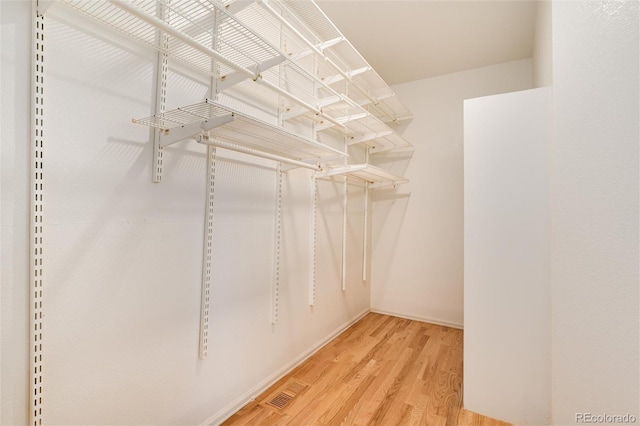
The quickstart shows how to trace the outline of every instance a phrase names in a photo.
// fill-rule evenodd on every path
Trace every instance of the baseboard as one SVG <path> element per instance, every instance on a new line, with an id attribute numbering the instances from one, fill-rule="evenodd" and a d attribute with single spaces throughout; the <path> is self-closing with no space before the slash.
<path id="1" fill-rule="evenodd" d="M 371 311 L 367 308 L 352 319 L 339 327 L 330 333 L 323 339 L 279 370 L 262 381 L 201 424 L 201 426 L 206 426 L 219 425 L 230 417 L 247 404 L 252 401 L 271 386 L 321 349 L 339 335 Z"/>
<path id="2" fill-rule="evenodd" d="M 427 317 L 421 317 L 410 315 L 389 311 L 382 310 L 374 308 L 371 308 L 371 312 L 381 314 L 407 319 L 439 325 L 460 329 L 464 328 L 463 324 L 450 322 L 448 321 Z"/>

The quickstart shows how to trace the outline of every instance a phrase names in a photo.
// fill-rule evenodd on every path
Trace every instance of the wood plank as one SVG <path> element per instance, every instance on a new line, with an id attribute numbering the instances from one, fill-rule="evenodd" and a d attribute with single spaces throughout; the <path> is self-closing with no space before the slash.
<path id="1" fill-rule="evenodd" d="M 343 333 L 226 421 L 224 425 L 296 426 L 307 425 L 414 425 L 443 426 L 507 426 L 509 424 L 462 409 L 462 379 L 463 363 L 462 330 L 378 314 L 370 313 Z M 310 386 L 298 394 L 283 408 L 277 409 L 265 404 L 266 398 L 277 395 L 293 380 Z"/>

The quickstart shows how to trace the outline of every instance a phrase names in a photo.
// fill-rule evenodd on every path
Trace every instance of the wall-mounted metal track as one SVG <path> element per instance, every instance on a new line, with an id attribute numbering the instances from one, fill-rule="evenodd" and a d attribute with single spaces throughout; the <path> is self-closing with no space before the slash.
<path id="1" fill-rule="evenodd" d="M 309 291 L 309 306 L 315 306 L 316 288 L 316 268 L 317 246 L 317 214 L 318 192 L 317 181 L 315 175 L 312 175 L 311 180 L 311 199 L 312 203 L 311 207 L 312 215 L 311 213 L 310 236 L 310 250 L 311 254 L 310 259 L 310 268 Z"/>
<path id="2" fill-rule="evenodd" d="M 207 175 L 205 217 L 204 248 L 203 271 L 202 275 L 200 335 L 199 354 L 201 359 L 206 358 L 208 353 L 209 315 L 211 296 L 213 245 L 214 205 L 216 166 L 216 148 L 212 146 L 207 146 Z"/>
<path id="3" fill-rule="evenodd" d="M 206 183 L 205 206 L 204 238 L 201 289 L 200 324 L 199 347 L 199 358 L 204 359 L 208 356 L 209 342 L 209 333 L 213 267 L 213 255 L 214 245 L 213 239 L 214 217 L 215 186 L 216 172 L 216 147 L 212 146 L 208 146 L 206 150 Z M 217 49 L 218 18 L 217 13 L 213 15 L 211 45 Z M 218 80 L 211 76 L 208 95 L 212 97 L 216 97 L 216 85 Z M 215 58 L 211 58 L 210 64 L 212 75 L 217 72 L 219 65 Z M 162 129 L 155 127 L 157 134 L 162 134 Z M 159 115 L 162 116 L 166 111 Z"/>
<path id="4" fill-rule="evenodd" d="M 45 32 L 45 20 L 36 0 L 32 4 L 32 59 L 31 146 L 30 239 L 30 377 L 29 412 L 30 426 L 40 426 L 43 422 L 43 364 L 43 348 L 44 336 L 43 323 L 44 278 L 45 272 L 43 262 L 44 203 L 43 196 L 44 174 L 44 129 L 45 121 L 44 106 L 45 50 L 44 46 Z"/>
<path id="5" fill-rule="evenodd" d="M 161 48 L 158 52 L 156 67 L 156 78 L 155 111 L 156 115 L 164 114 L 166 110 L 167 82 L 168 72 L 168 60 L 169 42 L 170 37 L 158 28 L 157 31 L 158 44 Z M 162 181 L 164 156 L 163 149 L 160 143 L 160 130 L 153 127 L 153 139 L 154 143 L 153 150 L 153 154 L 152 181 L 158 183 Z M 156 12 L 159 19 L 169 23 L 169 10 L 165 7 L 163 3 L 158 3 Z"/>
<path id="6" fill-rule="evenodd" d="M 364 215 L 363 246 L 362 277 L 362 281 L 366 283 L 367 277 L 368 261 L 368 231 L 369 227 L 368 223 L 369 219 L 369 183 L 365 181 L 364 188 Z"/>
<path id="7" fill-rule="evenodd" d="M 271 319 L 272 324 L 278 323 L 279 311 L 279 298 L 281 271 L 281 261 L 282 219 L 282 188 L 283 172 L 281 163 L 278 163 L 276 170 L 276 194 L 275 213 L 274 236 L 274 261 L 273 263 Z"/>
<path id="8" fill-rule="evenodd" d="M 341 281 L 341 287 L 343 291 L 346 291 L 347 271 L 347 247 L 348 215 L 348 180 L 345 175 L 343 185 L 343 218 L 342 241 L 342 258 Z"/>

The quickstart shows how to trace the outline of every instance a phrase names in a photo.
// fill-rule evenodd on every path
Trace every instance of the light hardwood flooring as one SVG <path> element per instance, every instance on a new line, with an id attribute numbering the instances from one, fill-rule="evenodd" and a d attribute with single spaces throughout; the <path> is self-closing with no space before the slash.
<path id="1" fill-rule="evenodd" d="M 447 425 L 502 426 L 508 424 L 462 409 L 462 393 L 463 351 L 461 330 L 378 314 L 371 312 L 225 422 L 224 425 L 292 425 L 296 426 L 317 425 L 425 425 L 434 426 Z"/>

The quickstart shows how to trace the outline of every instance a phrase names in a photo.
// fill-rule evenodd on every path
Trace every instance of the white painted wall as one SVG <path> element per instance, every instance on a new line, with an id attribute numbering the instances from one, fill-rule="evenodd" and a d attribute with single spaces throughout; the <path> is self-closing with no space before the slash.
<path id="1" fill-rule="evenodd" d="M 516 424 L 549 424 L 551 419 L 551 305 L 551 216 L 550 172 L 551 106 L 551 89 L 545 88 L 467 100 L 464 104 L 464 222 L 464 314 L 465 322 L 464 345 L 464 405 L 466 409 Z"/>
<path id="2" fill-rule="evenodd" d="M 11 1 L 1 1 L 0 6 L 0 47 L 0 220 L 0 366 L 0 424 L 19 425 L 27 423 L 29 372 L 28 320 L 29 302 L 29 263 L 29 178 L 30 156 L 30 83 L 28 79 L 30 67 L 30 46 L 31 30 L 29 25 L 31 2 Z"/>
<path id="3" fill-rule="evenodd" d="M 534 87 L 542 87 L 551 86 L 553 81 L 552 52 L 552 0 L 542 0 L 538 1 L 535 25 L 535 31 L 533 49 L 533 81 Z"/>
<path id="4" fill-rule="evenodd" d="M 392 87 L 414 114 L 414 119 L 402 131 L 405 138 L 416 146 L 411 161 L 397 162 L 395 158 L 375 157 L 375 162 L 407 177 L 411 182 L 400 187 L 396 193 L 379 190 L 372 196 L 374 201 L 371 276 L 371 310 L 459 327 L 463 324 L 463 100 L 471 98 L 532 88 L 532 60 L 522 60 L 399 85 Z"/>
<path id="5" fill-rule="evenodd" d="M 553 424 L 575 424 L 576 413 L 609 414 L 633 414 L 640 420 L 639 291 L 639 101 L 639 5 L 637 1 L 610 2 L 604 1 L 559 2 L 553 2 L 553 83 L 554 89 L 553 184 L 553 261 L 552 265 L 553 307 Z"/>
<path id="6" fill-rule="evenodd" d="M 153 53 L 131 44 L 119 48 L 92 24 L 97 36 L 88 33 L 81 19 L 68 26 L 58 4 L 47 13 L 45 199 L 45 320 L 44 422 L 54 424 L 196 424 L 223 420 L 298 362 L 369 309 L 369 287 L 362 283 L 363 189 L 350 184 L 347 292 L 340 289 L 342 234 L 342 184 L 339 180 L 319 182 L 317 284 L 315 308 L 308 307 L 310 251 L 311 183 L 309 170 L 293 170 L 284 177 L 282 272 L 278 324 L 270 324 L 270 302 L 274 237 L 275 163 L 219 150 L 215 195 L 214 264 L 208 359 L 198 360 L 198 341 L 205 193 L 205 148 L 188 141 L 166 149 L 164 182 L 151 183 L 151 148 L 148 128 L 131 123 L 131 118 L 151 115 Z M 2 424 L 27 423 L 28 379 L 28 301 L 29 53 L 30 9 L 29 2 L 3 2 L 3 77 L 13 84 L 3 84 L 2 109 Z M 200 101 L 206 94 L 202 79 L 172 71 L 168 88 L 169 108 Z M 16 48 L 4 51 L 5 33 L 12 37 Z"/>

